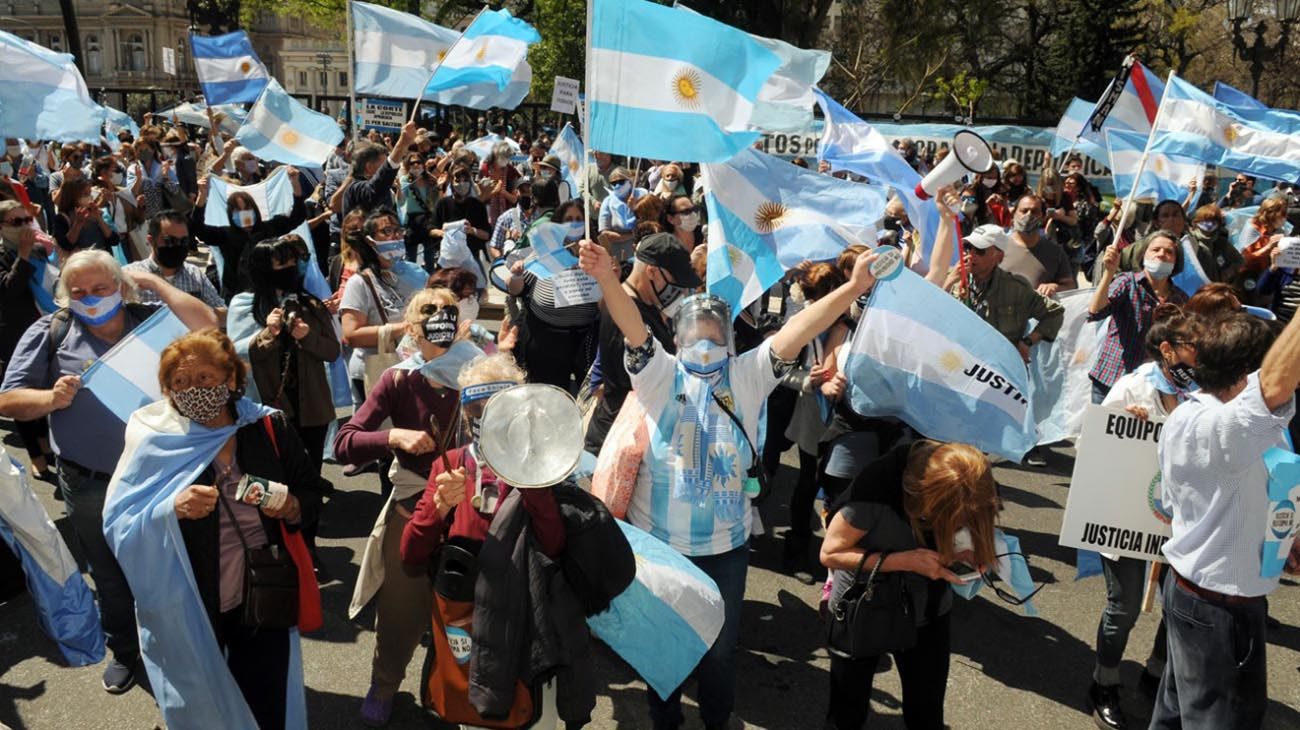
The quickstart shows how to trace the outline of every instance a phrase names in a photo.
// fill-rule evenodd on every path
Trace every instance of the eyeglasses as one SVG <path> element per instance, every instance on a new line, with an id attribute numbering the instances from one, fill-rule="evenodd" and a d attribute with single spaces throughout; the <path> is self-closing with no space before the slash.
<path id="1" fill-rule="evenodd" d="M 419 308 L 419 312 L 421 316 L 426 317 L 431 316 L 446 309 L 453 309 L 457 308 L 456 305 L 446 305 L 429 303 Z"/>
<path id="2" fill-rule="evenodd" d="M 980 575 L 984 579 L 984 583 L 988 585 L 1001 600 L 1012 605 L 1018 606 L 1022 605 L 1030 600 L 1047 585 L 1046 583 L 1040 584 L 1032 591 L 1027 595 L 1022 597 L 1014 594 L 1001 588 L 995 583 L 991 581 L 985 572 Z M 1026 569 L 1028 568 L 1028 560 L 1024 557 L 1023 553 L 1017 552 L 1008 552 L 1010 553 L 997 554 L 995 558 L 1009 557 L 1015 555 L 1019 555 L 1025 561 Z"/>
<path id="3" fill-rule="evenodd" d="M 387 227 L 376 229 L 376 233 L 382 236 L 397 236 L 405 233 L 405 228 L 389 226 Z"/>
<path id="4" fill-rule="evenodd" d="M 182 237 L 169 236 L 163 235 L 162 240 L 164 246 L 183 246 L 187 248 L 189 247 L 191 240 L 191 236 L 180 236 Z"/>
<path id="5" fill-rule="evenodd" d="M 33 222 L 34 218 L 30 217 L 22 217 L 20 218 L 11 219 L 5 222 L 5 225 L 12 226 L 28 226 Z"/>
<path id="6" fill-rule="evenodd" d="M 698 212 L 698 207 L 692 206 L 684 209 L 673 211 L 674 214 L 679 215 L 686 215 Z"/>
<path id="7" fill-rule="evenodd" d="M 963 244 L 963 251 L 979 256 L 983 256 L 991 250 L 991 247 L 981 249 L 969 244 Z"/>

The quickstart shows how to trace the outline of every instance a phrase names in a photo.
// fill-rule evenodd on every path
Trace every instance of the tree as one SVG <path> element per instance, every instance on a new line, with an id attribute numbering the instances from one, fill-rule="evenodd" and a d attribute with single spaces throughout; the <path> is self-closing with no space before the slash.
<path id="1" fill-rule="evenodd" d="M 976 106 L 987 90 L 989 85 L 988 81 L 970 76 L 963 70 L 950 79 L 942 77 L 935 78 L 935 85 L 937 89 L 934 95 L 937 99 L 950 101 L 957 112 L 969 122 L 973 119 Z"/>
<path id="2" fill-rule="evenodd" d="M 1074 3 L 1059 9 L 1057 16 L 1059 23 L 1050 36 L 1045 62 L 1046 77 L 1040 87 L 1041 101 L 1048 110 L 1062 110 L 1075 95 L 1091 100 L 1097 99 L 1121 67 L 1126 56 L 1139 48 L 1144 39 L 1138 16 L 1139 11 L 1136 0 L 1092 0 L 1088 4 Z"/>
<path id="3" fill-rule="evenodd" d="M 586 15 L 585 0 L 534 0 L 531 21 L 542 37 L 541 42 L 532 46 L 529 53 L 529 62 L 533 70 L 533 81 L 529 96 L 536 101 L 548 101 L 553 91 L 554 79 L 556 75 L 583 80 L 586 58 Z"/>

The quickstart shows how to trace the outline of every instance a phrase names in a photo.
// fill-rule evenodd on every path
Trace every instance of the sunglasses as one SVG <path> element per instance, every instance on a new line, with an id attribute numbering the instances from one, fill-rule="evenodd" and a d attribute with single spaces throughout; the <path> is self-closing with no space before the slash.
<path id="1" fill-rule="evenodd" d="M 992 589 L 997 597 L 1010 605 L 1020 606 L 1029 601 L 1047 585 L 1045 583 L 1040 584 L 1026 596 L 1022 597 L 1014 594 L 999 587 L 997 583 L 993 582 L 987 574 L 981 574 L 985 584 Z M 1020 555 L 1025 561 L 1026 567 L 1028 567 L 1028 561 L 1021 552 L 1012 552 L 995 555 L 996 558 L 1007 557 L 1014 555 Z"/>
<path id="2" fill-rule="evenodd" d="M 11 219 L 5 222 L 6 225 L 11 226 L 28 226 L 33 222 L 34 218 L 30 217 L 22 217 L 20 218 Z"/>
<path id="3" fill-rule="evenodd" d="M 183 246 L 187 248 L 189 247 L 191 240 L 191 236 L 180 236 L 182 237 L 168 236 L 163 235 L 162 240 L 164 246 Z"/>
<path id="4" fill-rule="evenodd" d="M 673 214 L 679 215 L 686 215 L 698 212 L 698 207 L 692 206 L 684 209 L 673 211 Z"/>
<path id="5" fill-rule="evenodd" d="M 423 306 L 418 310 L 421 316 L 426 317 L 431 316 L 446 309 L 459 309 L 456 305 L 435 304 L 431 303 Z"/>
<path id="6" fill-rule="evenodd" d="M 991 247 L 982 249 L 969 244 L 963 244 L 963 251 L 979 256 L 983 256 L 991 250 Z"/>

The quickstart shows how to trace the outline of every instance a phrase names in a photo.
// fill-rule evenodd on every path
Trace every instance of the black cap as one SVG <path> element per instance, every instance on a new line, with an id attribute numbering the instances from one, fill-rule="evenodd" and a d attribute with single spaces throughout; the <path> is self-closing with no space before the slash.
<path id="1" fill-rule="evenodd" d="M 666 270 L 676 285 L 691 288 L 699 287 L 702 283 L 691 264 L 690 254 L 671 233 L 655 233 L 644 238 L 638 243 L 635 253 L 636 260 Z"/>

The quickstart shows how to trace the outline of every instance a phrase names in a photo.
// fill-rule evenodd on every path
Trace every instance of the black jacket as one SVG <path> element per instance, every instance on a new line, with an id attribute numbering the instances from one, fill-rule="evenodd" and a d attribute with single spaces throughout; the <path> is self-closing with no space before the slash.
<path id="1" fill-rule="evenodd" d="M 255 244 L 289 234 L 306 220 L 306 211 L 303 198 L 295 197 L 290 214 L 263 220 L 259 214 L 254 227 L 247 230 L 233 226 L 211 227 L 205 223 L 205 206 L 196 206 L 190 216 L 190 230 L 204 243 L 219 250 L 225 263 L 220 273 L 222 297 L 228 301 L 236 294 L 253 290 L 248 265 L 248 256 Z M 309 247 L 313 243 L 307 240 Z"/>
<path id="2" fill-rule="evenodd" d="M 275 445 L 268 439 L 264 424 L 259 420 L 236 430 L 236 459 L 241 472 L 284 483 L 300 502 L 301 518 L 298 525 L 284 524 L 292 532 L 315 522 L 321 505 L 322 489 L 318 466 L 310 460 L 296 432 L 286 422 L 283 414 L 276 412 L 271 418 L 275 434 Z M 220 578 L 219 530 L 218 513 L 225 511 L 219 501 L 215 510 L 203 518 L 195 520 L 180 520 L 179 524 L 199 592 L 214 630 L 219 632 Z M 283 546 L 279 520 L 270 518 L 262 513 L 262 525 L 270 544 Z M 195 482 L 201 484 L 214 484 L 215 472 L 210 465 Z"/>
<path id="3" fill-rule="evenodd" d="M 2 376 L 18 342 L 27 329 L 41 316 L 31 288 L 35 267 L 27 260 L 19 258 L 17 250 L 0 243 L 0 376 Z M 30 258 L 35 259 L 44 255 L 34 248 Z"/>

